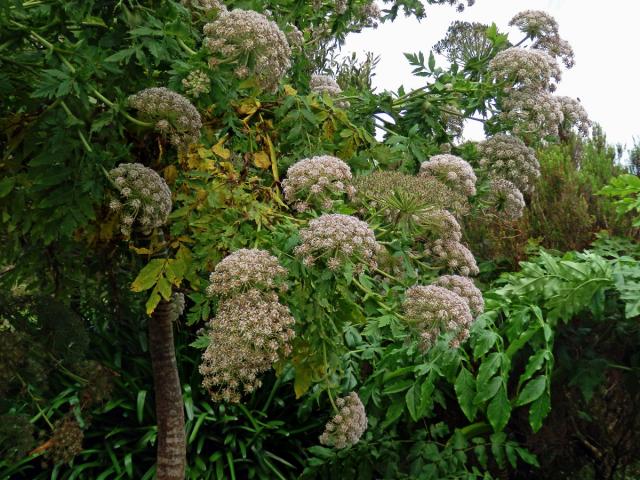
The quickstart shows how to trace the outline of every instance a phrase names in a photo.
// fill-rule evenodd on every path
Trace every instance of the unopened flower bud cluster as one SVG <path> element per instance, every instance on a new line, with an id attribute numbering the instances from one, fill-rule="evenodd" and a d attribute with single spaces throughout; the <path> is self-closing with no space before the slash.
<path id="1" fill-rule="evenodd" d="M 266 251 L 258 249 L 240 249 L 227 256 L 217 264 L 209 279 L 210 283 L 206 290 L 208 295 L 231 296 L 252 289 L 264 291 L 269 291 L 275 289 L 282 289 L 286 286 L 284 282 L 287 272 L 279 263 L 277 258 Z"/>
<path id="2" fill-rule="evenodd" d="M 234 72 L 240 80 L 254 75 L 260 87 L 268 91 L 275 91 L 284 76 L 290 67 L 291 49 L 285 35 L 275 22 L 268 19 L 265 15 L 249 10 L 236 9 L 229 12 L 222 12 L 218 18 L 204 26 L 205 45 L 212 54 L 210 61 L 211 66 L 217 65 L 221 59 L 234 59 L 239 65 Z"/>
<path id="3" fill-rule="evenodd" d="M 558 97 L 564 117 L 564 121 L 569 123 L 571 126 L 575 126 L 579 133 L 584 136 L 588 136 L 591 125 L 591 121 L 588 116 L 587 112 L 579 101 L 571 97 L 563 96 Z"/>
<path id="4" fill-rule="evenodd" d="M 463 159 L 454 155 L 448 154 L 433 155 L 428 161 L 422 163 L 419 172 L 419 176 L 434 177 L 446 184 L 450 188 L 467 196 L 473 196 L 476 192 L 475 184 L 477 179 L 472 167 Z"/>
<path id="5" fill-rule="evenodd" d="M 292 51 L 296 51 L 297 52 L 301 50 L 304 44 L 304 35 L 294 24 L 288 23 L 286 27 L 285 34 L 288 43 Z"/>
<path id="6" fill-rule="evenodd" d="M 355 266 L 355 272 L 362 272 L 366 267 L 377 268 L 376 255 L 382 249 L 376 240 L 373 230 L 364 222 L 352 216 L 340 214 L 325 214 L 310 221 L 307 228 L 300 230 L 301 244 L 294 249 L 294 253 L 302 258 L 305 266 L 311 266 L 318 260 L 323 259 L 330 270 L 338 270 L 347 262 L 352 262 Z"/>
<path id="7" fill-rule="evenodd" d="M 473 276 L 478 274 L 479 270 L 475 259 L 473 255 L 467 247 L 458 241 L 440 238 L 436 240 L 424 244 L 424 254 L 435 264 L 442 267 L 461 274 L 465 276 Z"/>
<path id="8" fill-rule="evenodd" d="M 321 94 L 325 93 L 332 97 L 338 96 L 342 93 L 342 89 L 338 84 L 331 76 L 327 75 L 313 74 L 311 77 L 309 86 L 312 93 Z M 346 109 L 350 106 L 349 102 L 340 100 L 336 102 L 336 106 Z"/>
<path id="9" fill-rule="evenodd" d="M 540 175 L 540 166 L 533 149 L 525 145 L 523 141 L 516 137 L 511 135 L 500 133 L 478 144 L 478 150 L 481 156 L 479 163 L 491 176 L 503 178 L 510 181 L 521 191 L 532 194 L 536 180 Z"/>
<path id="10" fill-rule="evenodd" d="M 517 220 L 523 215 L 526 204 L 520 190 L 511 182 L 502 178 L 496 178 L 491 180 L 490 184 L 489 201 L 496 213 L 508 220 Z"/>
<path id="11" fill-rule="evenodd" d="M 159 227 L 165 224 L 172 207 L 171 192 L 165 181 L 153 170 L 138 163 L 123 163 L 109 172 L 109 177 L 120 193 L 121 200 L 113 199 L 108 206 L 119 215 L 121 233 L 126 237 L 130 236 L 134 228 L 140 229 L 143 233 L 147 234 L 154 228 Z"/>
<path id="12" fill-rule="evenodd" d="M 458 347 L 461 341 L 468 337 L 473 318 L 467 301 L 449 289 L 433 285 L 426 286 L 416 285 L 407 290 L 403 305 L 405 316 L 411 327 L 419 333 L 421 348 L 427 349 L 434 345 L 440 333 L 453 333 L 452 347 Z"/>
<path id="13" fill-rule="evenodd" d="M 210 92 L 210 80 L 207 74 L 200 70 L 194 70 L 188 74 L 188 76 L 182 80 L 183 87 L 188 95 L 193 98 L 197 98 L 201 95 L 206 94 Z"/>
<path id="14" fill-rule="evenodd" d="M 295 335 L 292 329 L 294 322 L 288 308 L 279 302 L 277 294 L 253 289 L 222 300 L 219 304 L 217 314 L 209 323 L 209 344 L 203 355 L 199 370 L 203 377 L 203 385 L 209 392 L 213 401 L 239 403 L 243 395 L 251 393 L 261 386 L 260 375 L 269 370 L 275 362 L 289 355 L 291 351 L 291 342 Z"/>
<path id="15" fill-rule="evenodd" d="M 287 172 L 287 177 L 282 183 L 284 193 L 286 201 L 291 204 L 299 211 L 303 212 L 311 206 L 317 207 L 323 210 L 332 210 L 335 201 L 345 195 L 352 199 L 356 192 L 355 188 L 352 184 L 352 174 L 349 166 L 341 160 L 333 156 L 323 155 L 300 160 L 291 166 Z"/>
<path id="16" fill-rule="evenodd" d="M 466 301 L 474 318 L 484 312 L 484 301 L 481 291 L 478 289 L 470 278 L 464 276 L 454 275 L 442 275 L 433 284 L 433 285 L 447 289 L 458 295 Z"/>
<path id="17" fill-rule="evenodd" d="M 336 406 L 339 410 L 334 417 L 332 417 L 326 425 L 323 433 L 320 437 L 321 444 L 341 449 L 355 445 L 360 439 L 366 430 L 368 423 L 365 408 L 356 392 L 352 392 L 346 396 L 336 399 Z"/>
<path id="18" fill-rule="evenodd" d="M 532 48 L 544 51 L 556 58 L 560 58 L 568 69 L 574 65 L 574 53 L 570 44 L 559 36 L 559 29 L 557 21 L 550 15 L 544 11 L 532 10 L 526 10 L 515 15 L 508 24 L 511 26 L 516 26 L 530 38 L 534 40 Z"/>
<path id="19" fill-rule="evenodd" d="M 136 109 L 145 117 L 156 122 L 155 126 L 158 131 L 168 136 L 173 145 L 180 148 L 187 148 L 190 144 L 195 143 L 199 140 L 202 123 L 200 114 L 188 99 L 177 93 L 164 87 L 144 89 L 136 94 L 129 97 L 128 102 L 131 107 Z"/>

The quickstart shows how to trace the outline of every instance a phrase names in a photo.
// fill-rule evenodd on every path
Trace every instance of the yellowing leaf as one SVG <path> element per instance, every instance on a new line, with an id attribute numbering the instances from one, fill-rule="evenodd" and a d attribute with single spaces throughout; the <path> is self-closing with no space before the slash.
<path id="1" fill-rule="evenodd" d="M 153 253 L 150 249 L 142 247 L 136 247 L 132 245 L 130 245 L 130 249 L 134 251 L 136 254 L 143 255 L 148 255 Z"/>
<path id="2" fill-rule="evenodd" d="M 288 84 L 284 86 L 284 89 L 285 95 L 290 96 L 294 96 L 298 94 L 297 90 L 292 87 L 292 86 Z"/>
<path id="3" fill-rule="evenodd" d="M 260 108 L 261 104 L 259 100 L 255 98 L 244 98 L 238 108 L 238 113 L 245 115 L 252 115 Z"/>
<path id="4" fill-rule="evenodd" d="M 271 161 L 268 154 L 264 151 L 260 151 L 253 154 L 254 157 L 253 161 L 255 166 L 262 169 L 266 169 L 270 167 L 271 163 Z"/>
<path id="5" fill-rule="evenodd" d="M 169 165 L 164 169 L 163 174 L 164 177 L 167 183 L 170 184 L 174 183 L 178 175 L 178 173 L 177 168 L 173 165 Z"/>
<path id="6" fill-rule="evenodd" d="M 156 285 L 148 299 L 145 306 L 146 308 L 146 314 L 151 315 L 160 301 L 162 299 L 161 298 L 158 292 L 158 286 Z"/>
<path id="7" fill-rule="evenodd" d="M 230 158 L 231 154 L 230 150 L 225 148 L 223 145 L 226 140 L 226 136 L 221 139 L 212 147 L 212 151 L 218 156 L 225 160 L 227 160 Z"/>
<path id="8" fill-rule="evenodd" d="M 149 289 L 157 283 L 162 274 L 165 264 L 165 259 L 153 259 L 141 270 L 136 278 L 132 283 L 131 290 L 135 292 L 141 292 Z"/>
<path id="9" fill-rule="evenodd" d="M 312 382 L 311 370 L 305 365 L 297 365 L 295 368 L 294 391 L 295 391 L 296 398 L 300 398 L 310 387 Z"/>

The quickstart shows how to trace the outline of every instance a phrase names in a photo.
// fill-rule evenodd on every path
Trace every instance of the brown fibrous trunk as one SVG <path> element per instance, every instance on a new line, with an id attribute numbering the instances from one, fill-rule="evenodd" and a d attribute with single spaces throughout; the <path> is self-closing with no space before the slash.
<path id="1" fill-rule="evenodd" d="M 183 480 L 185 476 L 186 452 L 184 409 L 181 386 L 176 362 L 171 311 L 171 306 L 169 302 L 161 301 L 154 312 L 149 322 L 149 347 L 151 356 L 154 382 L 157 424 L 158 428 L 157 441 L 157 460 L 156 479 L 161 480 Z"/>

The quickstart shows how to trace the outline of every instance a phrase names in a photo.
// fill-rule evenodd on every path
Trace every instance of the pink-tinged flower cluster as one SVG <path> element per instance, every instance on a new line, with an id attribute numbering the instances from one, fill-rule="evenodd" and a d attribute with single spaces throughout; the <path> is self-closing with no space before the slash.
<path id="1" fill-rule="evenodd" d="M 540 176 L 540 166 L 533 149 L 525 145 L 523 141 L 514 136 L 500 133 L 478 144 L 478 150 L 481 156 L 479 163 L 491 176 L 503 178 L 510 181 L 521 191 L 527 193 L 532 193 L 536 179 Z"/>
<path id="2" fill-rule="evenodd" d="M 229 12 L 223 12 L 212 22 L 205 25 L 204 30 L 205 39 L 204 43 L 206 47 L 212 54 L 210 61 L 212 67 L 218 64 L 221 59 L 234 60 L 238 65 L 234 73 L 241 79 L 254 76 L 261 87 L 268 91 L 275 91 L 291 65 L 290 58 L 292 53 L 286 36 L 274 21 L 268 19 L 265 15 L 249 10 L 236 9 Z"/>
<path id="3" fill-rule="evenodd" d="M 121 233 L 126 237 L 130 236 L 132 232 L 136 228 L 147 234 L 153 229 L 164 225 L 172 208 L 171 192 L 165 181 L 153 170 L 138 163 L 123 163 L 109 172 L 109 177 L 113 184 L 120 194 L 120 200 L 114 199 L 109 203 L 109 208 L 119 215 Z"/>
<path id="4" fill-rule="evenodd" d="M 303 259 L 303 263 L 308 266 L 312 266 L 317 260 L 324 260 L 329 270 L 337 270 L 341 268 L 348 262 L 354 264 L 356 273 L 363 271 L 366 267 L 377 268 L 376 255 L 382 249 L 376 240 L 374 232 L 367 223 L 351 216 L 340 214 L 325 214 L 310 221 L 308 227 L 300 231 L 301 244 L 294 249 L 294 253 Z"/>
<path id="5" fill-rule="evenodd" d="M 526 90 L 510 90 L 502 101 L 502 111 L 499 116 L 508 123 L 512 124 L 514 133 L 518 135 L 534 135 L 542 137 L 558 134 L 558 127 L 562 122 L 564 118 L 561 105 L 558 99 L 544 90 Z"/>
<path id="6" fill-rule="evenodd" d="M 327 155 L 323 155 L 301 160 L 291 166 L 287 172 L 287 177 L 282 183 L 286 201 L 291 204 L 299 211 L 305 211 L 311 206 L 324 210 L 331 210 L 334 205 L 334 201 L 346 195 L 351 199 L 355 194 L 355 188 L 352 184 L 352 174 L 348 165 L 338 158 Z"/>
<path id="7" fill-rule="evenodd" d="M 425 255 L 437 266 L 456 272 L 458 272 L 465 276 L 472 276 L 477 275 L 479 271 L 475 258 L 469 249 L 464 245 L 458 241 L 440 238 L 434 241 L 425 243 L 424 248 Z"/>
<path id="8" fill-rule="evenodd" d="M 227 256 L 217 264 L 209 279 L 210 283 L 206 291 L 208 295 L 229 296 L 252 289 L 264 291 L 269 291 L 277 288 L 284 289 L 287 270 L 281 266 L 277 258 L 266 251 L 257 249 L 240 249 Z"/>
<path id="9" fill-rule="evenodd" d="M 422 163 L 420 168 L 419 175 L 426 177 L 430 176 L 436 178 L 453 190 L 462 193 L 467 196 L 473 196 L 476 192 L 475 184 L 477 179 L 472 167 L 463 159 L 454 155 L 446 154 L 434 155 L 427 161 Z"/>
<path id="10" fill-rule="evenodd" d="M 186 149 L 190 144 L 198 142 L 202 126 L 201 115 L 186 97 L 164 87 L 145 89 L 136 94 L 129 97 L 128 102 L 131 107 L 137 109 L 144 118 L 155 121 L 155 128 L 161 133 L 168 136 L 172 144 L 179 148 Z"/>
<path id="11" fill-rule="evenodd" d="M 553 17 L 544 11 L 532 10 L 526 10 L 515 15 L 511 20 L 509 26 L 516 26 L 530 38 L 535 40 L 531 48 L 541 50 L 556 58 L 560 58 L 567 68 L 571 68 L 575 62 L 573 50 L 569 43 L 560 37 L 558 23 Z"/>
<path id="12" fill-rule="evenodd" d="M 339 96 L 342 92 L 341 88 L 332 76 L 326 75 L 315 74 L 311 77 L 309 86 L 312 93 L 320 94 L 321 95 L 325 93 L 330 96 L 333 97 Z M 345 109 L 350 107 L 349 101 L 340 100 L 335 103 L 337 107 Z"/>
<path id="13" fill-rule="evenodd" d="M 511 182 L 502 178 L 496 178 L 491 180 L 488 200 L 496 214 L 503 217 L 508 220 L 516 220 L 522 217 L 526 204 L 520 190 Z"/>
<path id="14" fill-rule="evenodd" d="M 416 285 L 407 290 L 403 306 L 405 317 L 411 328 L 419 334 L 421 348 L 427 349 L 434 345 L 441 333 L 450 333 L 454 336 L 450 343 L 452 347 L 457 348 L 469 335 L 469 329 L 473 321 L 470 308 L 466 300 L 449 289 L 433 285 L 426 286 Z"/>
<path id="15" fill-rule="evenodd" d="M 336 399 L 336 404 L 338 411 L 334 417 L 326 424 L 324 432 L 320 437 L 320 443 L 334 448 L 341 449 L 355 445 L 360 439 L 367 428 L 368 422 L 365 409 L 357 393 L 352 392 L 346 396 Z"/>
<path id="16" fill-rule="evenodd" d="M 564 121 L 573 127 L 575 127 L 581 135 L 588 136 L 590 127 L 592 123 L 586 111 L 580 102 L 572 97 L 564 96 L 557 97 L 560 103 L 564 118 Z"/>
<path id="17" fill-rule="evenodd" d="M 466 301 L 470 309 L 472 316 L 476 317 L 484 312 L 484 300 L 481 292 L 475 285 L 471 279 L 467 277 L 456 275 L 445 275 L 439 277 L 433 284 L 433 285 L 447 289 L 458 295 Z"/>
<path id="18" fill-rule="evenodd" d="M 222 300 L 219 304 L 217 314 L 208 324 L 209 344 L 203 355 L 199 370 L 203 377 L 203 385 L 209 392 L 213 400 L 238 403 L 244 394 L 251 393 L 261 386 L 260 375 L 269 370 L 275 362 L 291 354 L 291 342 L 295 335 L 292 328 L 294 320 L 287 307 L 279 303 L 277 295 L 253 289 Z"/>
<path id="19" fill-rule="evenodd" d="M 556 60 L 544 51 L 512 47 L 498 53 L 489 63 L 488 67 L 490 75 L 497 81 L 508 81 L 516 88 L 541 89 L 553 91 L 555 87 L 553 81 L 558 82 L 561 78 L 560 68 Z"/>

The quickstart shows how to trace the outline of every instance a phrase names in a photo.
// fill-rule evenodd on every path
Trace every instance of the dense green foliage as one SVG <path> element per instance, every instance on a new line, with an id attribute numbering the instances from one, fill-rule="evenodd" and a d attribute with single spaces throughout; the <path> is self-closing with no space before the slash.
<path id="1" fill-rule="evenodd" d="M 303 44 L 292 52 L 290 71 L 272 92 L 252 76 L 239 78 L 237 67 L 254 68 L 256 57 L 211 60 L 202 27 L 219 13 L 192 8 L 197 2 L 151 1 L 14 1 L 0 5 L 0 126 L 0 226 L 0 476 L 11 478 L 154 478 L 158 432 L 147 332 L 150 314 L 176 291 L 187 295 L 187 313 L 176 322 L 175 347 L 186 415 L 187 479 L 256 478 L 500 478 L 516 471 L 521 478 L 570 478 L 577 473 L 614 478 L 633 466 L 638 423 L 640 359 L 633 349 L 640 339 L 640 251 L 627 239 L 603 235 L 587 250 L 599 229 L 630 239 L 637 232 L 615 213 L 637 210 L 637 177 L 623 176 L 601 134 L 586 141 L 571 131 L 567 120 L 557 135 L 521 135 L 535 149 L 543 172 L 527 202 L 531 207 L 522 219 L 505 218 L 492 199 L 494 177 L 481 163 L 477 145 L 456 143 L 463 117 L 483 121 L 488 135 L 514 130 L 514 120 L 501 116 L 507 92 L 517 79 L 493 80 L 488 65 L 492 58 L 514 44 L 495 24 L 482 29 L 488 49 L 463 65 L 437 66 L 435 55 L 406 54 L 425 86 L 414 91 L 372 92 L 370 83 L 376 59 L 336 61 L 332 55 L 348 33 L 369 26 L 365 1 L 349 1 L 342 12 L 332 2 L 228 1 L 226 7 L 269 12 L 283 32 L 303 31 Z M 286 287 L 277 297 L 296 319 L 291 356 L 279 359 L 262 379 L 263 386 L 237 403 L 211 401 L 198 369 L 225 298 L 206 295 L 207 277 L 226 255 L 243 248 L 266 249 L 286 270 Z M 464 220 L 464 237 L 479 260 L 486 307 L 470 327 L 470 339 L 457 349 L 447 331 L 427 350 L 416 339 L 416 328 L 405 318 L 407 290 L 416 285 L 428 285 L 461 267 L 425 253 L 425 246 L 452 233 L 440 210 L 447 208 L 454 223 Z M 119 214 L 109 207 L 119 188 L 108 172 L 118 164 L 135 162 L 159 172 L 172 192 L 173 208 L 165 227 L 122 235 Z M 207 91 L 189 97 L 202 119 L 199 143 L 177 148 L 149 118 L 131 108 L 127 97 L 149 87 L 167 87 L 188 96 L 190 73 L 204 72 Z M 345 253 L 337 266 L 322 256 L 313 264 L 296 251 L 310 226 L 326 211 L 366 220 L 380 246 L 377 264 Z M 343 158 L 362 191 L 351 200 L 338 193 L 329 204 L 311 201 L 296 211 L 282 184 L 294 162 L 317 154 Z M 320 445 L 318 440 L 338 398 L 355 390 L 367 410 L 368 427 L 358 443 L 343 450 Z M 440 152 L 450 152 L 468 161 L 477 173 L 477 195 L 465 196 L 451 178 L 416 177 L 421 164 Z M 401 12 L 424 17 L 422 1 L 389 1 L 381 20 L 392 20 Z M 336 95 L 309 91 L 313 73 L 334 74 L 343 92 Z M 563 424 L 562 447 L 552 452 L 540 447 L 555 424 Z M 374 192 L 376 176 L 406 180 Z M 604 431 L 616 415 L 625 420 Z M 616 204 L 596 191 L 607 196 L 627 196 Z M 589 454 L 580 453 L 595 441 L 598 447 Z M 621 408 L 606 408 L 611 397 Z M 376 140 L 376 126 L 386 133 Z"/>

